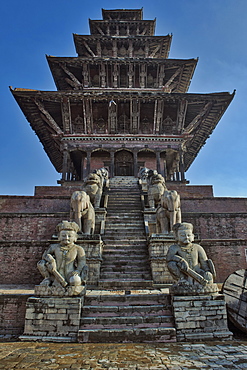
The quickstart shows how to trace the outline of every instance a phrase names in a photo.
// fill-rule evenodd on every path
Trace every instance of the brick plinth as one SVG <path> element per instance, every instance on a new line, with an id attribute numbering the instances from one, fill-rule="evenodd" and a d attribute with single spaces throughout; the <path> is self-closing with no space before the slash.
<path id="1" fill-rule="evenodd" d="M 63 298 L 45 297 L 47 298 L 30 297 L 27 302 L 26 307 L 25 325 L 24 334 L 19 338 L 24 341 L 36 340 L 45 341 L 49 341 L 73 342 L 77 341 L 77 334 L 79 329 L 81 310 L 83 303 L 83 298 Z"/>
<path id="2" fill-rule="evenodd" d="M 232 335 L 227 326 L 227 316 L 224 295 L 218 294 L 213 295 L 193 296 L 172 296 L 172 302 L 175 325 L 177 332 L 177 341 L 193 341 L 208 340 L 227 339 L 231 339 Z"/>

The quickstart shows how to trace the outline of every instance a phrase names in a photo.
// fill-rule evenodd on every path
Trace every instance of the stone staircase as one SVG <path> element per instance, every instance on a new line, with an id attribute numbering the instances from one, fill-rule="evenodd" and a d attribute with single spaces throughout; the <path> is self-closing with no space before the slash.
<path id="1" fill-rule="evenodd" d="M 101 292 L 93 291 L 86 295 L 83 307 L 81 322 L 81 327 L 78 333 L 78 341 L 82 343 L 92 342 L 90 343 L 121 342 L 176 342 L 176 331 L 174 327 L 171 309 L 170 295 L 161 293 L 153 290 L 154 291 L 134 291 L 130 294 L 126 294 L 122 291 L 99 291 Z"/>
<path id="2" fill-rule="evenodd" d="M 140 192 L 136 177 L 115 177 L 110 180 L 110 185 L 105 232 L 103 239 L 105 244 L 98 290 L 88 291 L 85 297 L 82 313 L 80 329 L 78 333 L 78 341 L 82 343 L 92 342 L 176 342 L 176 333 L 171 308 L 170 296 L 163 290 L 154 290 L 152 283 L 142 211 L 141 207 Z"/>
<path id="3" fill-rule="evenodd" d="M 103 261 L 101 267 L 101 275 L 99 285 L 102 288 L 118 288 L 127 290 L 135 288 L 144 288 L 151 287 L 152 284 L 145 231 L 140 199 L 140 192 L 136 178 L 132 177 L 115 177 L 110 180 L 110 185 L 105 232 L 103 239 L 105 245 L 103 255 Z"/>

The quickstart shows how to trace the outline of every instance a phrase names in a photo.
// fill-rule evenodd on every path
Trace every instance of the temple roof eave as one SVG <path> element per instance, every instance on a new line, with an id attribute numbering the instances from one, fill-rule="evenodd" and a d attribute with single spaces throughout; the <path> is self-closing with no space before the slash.
<path id="1" fill-rule="evenodd" d="M 197 64 L 198 59 L 186 59 L 188 60 L 177 59 L 139 58 L 126 59 L 124 58 L 110 58 L 98 57 L 94 58 L 76 57 L 59 57 L 47 56 L 47 59 L 53 78 L 58 90 L 71 90 L 71 86 L 67 80 L 68 76 L 64 70 L 63 71 L 65 65 L 68 70 L 76 68 L 78 70 L 78 74 L 82 75 L 81 69 L 83 64 L 101 65 L 102 64 L 112 64 L 116 63 L 129 65 L 134 63 L 152 65 L 164 65 L 165 69 L 174 68 L 182 68 L 177 77 L 179 82 L 174 91 L 172 92 L 178 92 L 182 93 L 187 92 Z M 79 87 L 79 80 L 78 82 L 78 90 L 83 88 L 82 83 Z M 74 71 L 71 71 L 72 76 Z"/>
<path id="2" fill-rule="evenodd" d="M 164 100 L 167 104 L 178 104 L 179 101 L 186 100 L 188 103 L 189 110 L 198 110 L 197 114 L 200 115 L 201 108 L 197 108 L 200 104 L 204 107 L 212 103 L 213 107 L 205 116 L 201 118 L 200 123 L 196 122 L 193 128 L 193 124 L 188 132 L 184 131 L 184 138 L 188 144 L 184 157 L 185 165 L 185 170 L 188 170 L 203 145 L 214 129 L 233 98 L 235 94 L 226 92 L 206 94 L 198 94 L 188 93 L 184 94 L 178 93 L 170 94 L 161 92 L 154 94 L 149 92 L 135 93 L 126 91 L 124 94 L 116 91 L 106 92 L 99 91 L 98 95 L 93 92 L 76 92 L 76 93 L 65 91 L 36 91 L 25 89 L 15 89 L 11 89 L 12 93 L 30 124 L 42 143 L 46 152 L 57 171 L 60 172 L 62 167 L 60 142 L 63 135 L 62 123 L 47 125 L 47 119 L 38 105 L 48 105 L 54 114 L 55 105 L 57 110 L 61 109 L 61 103 L 63 98 L 69 98 L 71 103 L 81 102 L 83 98 L 101 101 L 105 100 L 107 105 L 113 97 L 116 102 L 123 99 L 138 99 L 150 101 L 160 99 Z"/>
<path id="3" fill-rule="evenodd" d="M 130 14 L 134 15 L 135 19 L 138 20 L 142 20 L 143 18 L 143 8 L 137 9 L 113 9 L 109 10 L 102 8 L 102 17 L 104 20 L 111 19 L 111 14 L 115 16 L 119 14 L 123 15 Z"/>

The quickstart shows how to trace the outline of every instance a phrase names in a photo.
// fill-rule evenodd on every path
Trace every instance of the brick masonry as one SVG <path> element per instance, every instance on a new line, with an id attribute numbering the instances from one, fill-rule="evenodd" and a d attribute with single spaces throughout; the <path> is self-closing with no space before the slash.
<path id="1" fill-rule="evenodd" d="M 43 298 L 31 297 L 27 300 L 26 307 L 25 323 L 24 334 L 19 338 L 22 340 L 30 340 L 61 341 L 66 342 L 76 341 L 80 323 L 81 310 L 83 303 L 83 298 L 61 298 L 47 297 Z"/>
<path id="2" fill-rule="evenodd" d="M 5 294 L 0 296 L 0 339 L 3 335 L 5 338 L 18 336 L 23 333 L 23 329 L 25 317 L 26 306 L 26 302 L 30 295 L 24 294 Z"/>
<path id="3" fill-rule="evenodd" d="M 225 303 L 224 296 L 220 294 L 215 295 L 195 296 L 173 296 L 172 299 L 173 310 L 175 322 L 175 326 L 177 331 L 177 341 L 192 341 L 226 339 L 232 339 L 232 333 L 228 330 L 227 321 L 226 305 Z"/>

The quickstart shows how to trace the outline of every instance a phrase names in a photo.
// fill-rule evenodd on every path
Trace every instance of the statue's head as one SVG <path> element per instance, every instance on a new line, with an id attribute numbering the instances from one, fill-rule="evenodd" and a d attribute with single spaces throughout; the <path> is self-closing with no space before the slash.
<path id="1" fill-rule="evenodd" d="M 79 231 L 79 227 L 77 223 L 75 222 L 63 221 L 57 225 L 56 229 L 58 232 L 58 239 L 60 243 L 61 244 L 68 247 L 74 245 L 74 243 L 77 239 L 77 232 Z"/>
<path id="2" fill-rule="evenodd" d="M 178 242 L 180 245 L 184 245 L 184 246 L 189 245 L 194 241 L 193 226 L 191 223 L 182 222 L 184 223 L 178 223 L 173 226 L 173 230 L 174 232 L 175 238 Z"/>
<path id="3" fill-rule="evenodd" d="M 101 181 L 99 175 L 96 173 L 90 173 L 87 178 L 86 183 L 87 184 L 99 184 Z"/>

